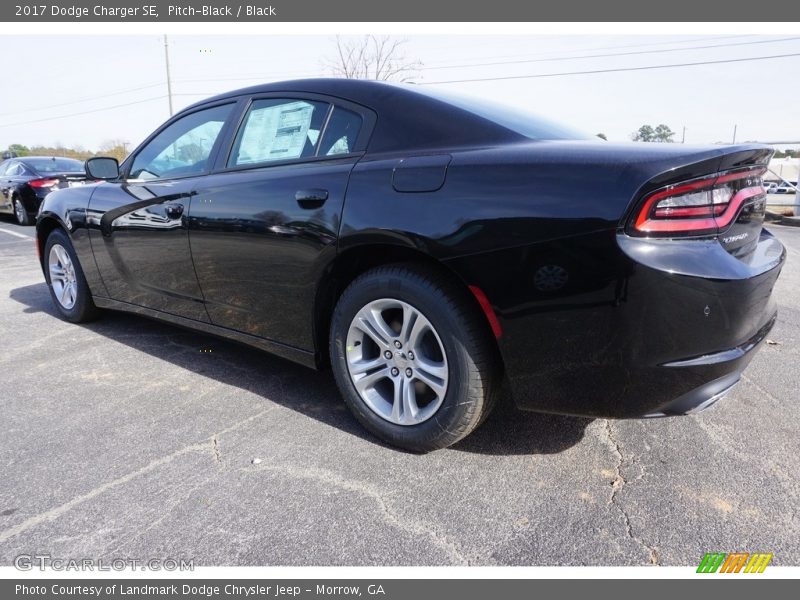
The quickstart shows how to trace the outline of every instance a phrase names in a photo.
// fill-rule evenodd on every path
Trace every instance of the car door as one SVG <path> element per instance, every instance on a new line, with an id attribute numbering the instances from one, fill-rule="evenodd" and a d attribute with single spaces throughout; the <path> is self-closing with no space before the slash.
<path id="1" fill-rule="evenodd" d="M 211 323 L 307 350 L 312 349 L 314 294 L 322 271 L 335 254 L 340 220 L 349 173 L 363 153 L 374 116 L 361 107 L 309 94 L 270 95 L 253 98 L 244 112 L 238 130 L 232 136 L 230 151 L 218 159 L 219 171 L 210 176 L 211 183 L 193 200 L 190 210 L 189 239 L 197 275 Z"/>
<path id="2" fill-rule="evenodd" d="M 188 242 L 188 214 L 195 197 L 203 192 L 208 173 L 220 146 L 228 120 L 236 104 L 230 102 L 201 108 L 171 120 L 124 162 L 120 181 L 101 183 L 92 195 L 87 217 L 94 224 L 91 234 L 92 248 L 105 286 L 113 299 L 200 321 L 209 321 L 194 271 Z"/>

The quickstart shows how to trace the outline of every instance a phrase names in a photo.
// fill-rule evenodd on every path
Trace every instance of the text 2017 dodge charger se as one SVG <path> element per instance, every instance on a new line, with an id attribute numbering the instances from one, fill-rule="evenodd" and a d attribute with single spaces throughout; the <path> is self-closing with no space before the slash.
<path id="1" fill-rule="evenodd" d="M 524 409 L 601 417 L 637 417 L 691 413 L 712 403 L 735 384 L 777 316 L 772 290 L 785 258 L 784 248 L 762 225 L 766 201 L 761 178 L 773 150 L 761 145 L 698 147 L 667 144 L 611 144 L 587 138 L 535 117 L 425 88 L 361 81 L 320 79 L 271 84 L 231 92 L 193 105 L 170 119 L 118 166 L 112 158 L 87 160 L 88 174 L 104 183 L 54 192 L 45 200 L 36 225 L 42 267 L 57 309 L 75 323 L 95 316 L 98 307 L 129 311 L 238 340 L 315 368 L 331 365 L 345 402 L 368 429 L 391 444 L 418 451 L 446 447 L 467 435 L 487 416 L 505 378 L 516 404 Z"/>

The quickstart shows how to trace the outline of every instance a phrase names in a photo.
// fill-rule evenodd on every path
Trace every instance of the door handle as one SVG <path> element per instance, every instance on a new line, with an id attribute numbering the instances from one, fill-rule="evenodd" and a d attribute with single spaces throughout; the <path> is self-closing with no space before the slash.
<path id="1" fill-rule="evenodd" d="M 166 204 L 165 207 L 165 212 L 167 217 L 171 219 L 177 219 L 181 217 L 184 209 L 184 206 L 181 204 Z"/>
<path id="2" fill-rule="evenodd" d="M 307 189 L 296 191 L 295 198 L 300 207 L 306 209 L 313 209 L 321 207 L 328 198 L 328 190 L 315 188 L 313 189 Z"/>

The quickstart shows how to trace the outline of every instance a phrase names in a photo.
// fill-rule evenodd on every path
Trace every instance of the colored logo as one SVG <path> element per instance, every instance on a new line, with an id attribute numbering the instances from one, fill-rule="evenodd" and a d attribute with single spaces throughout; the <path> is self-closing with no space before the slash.
<path id="1" fill-rule="evenodd" d="M 773 553 L 706 553 L 697 569 L 696 573 L 763 573 L 773 556 Z"/>

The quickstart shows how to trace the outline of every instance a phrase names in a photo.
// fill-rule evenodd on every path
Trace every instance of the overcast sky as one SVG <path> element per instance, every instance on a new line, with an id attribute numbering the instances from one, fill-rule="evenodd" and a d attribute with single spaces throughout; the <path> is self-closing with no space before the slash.
<path id="1" fill-rule="evenodd" d="M 656 69 L 439 84 L 443 87 L 517 105 L 591 133 L 604 132 L 610 140 L 627 140 L 640 125 L 666 123 L 680 136 L 685 125 L 687 143 L 730 142 L 737 124 L 737 141 L 800 140 L 800 56 Z M 12 143 L 79 146 L 94 150 L 109 139 L 125 140 L 131 149 L 168 117 L 163 37 L 159 36 L 14 36 L 15 51 L 4 60 L 4 90 L 0 99 L 0 149 Z M 717 61 L 800 53 L 800 37 L 751 35 L 689 36 L 476 36 L 408 36 L 403 53 L 424 63 L 415 80 L 423 85 L 458 80 L 569 73 Z M 267 81 L 327 75 L 323 62 L 335 54 L 334 36 L 169 36 L 175 110 L 214 94 Z"/>

